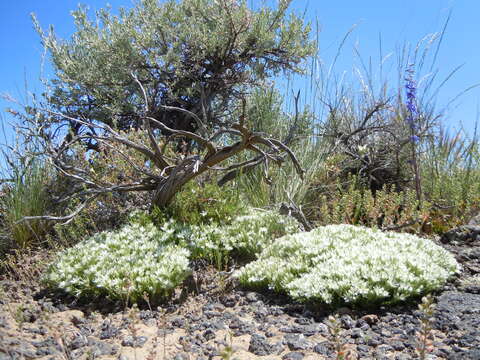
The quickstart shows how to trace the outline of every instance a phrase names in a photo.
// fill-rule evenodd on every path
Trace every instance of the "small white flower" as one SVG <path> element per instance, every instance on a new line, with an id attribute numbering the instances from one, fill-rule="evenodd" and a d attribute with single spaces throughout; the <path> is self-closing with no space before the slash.
<path id="1" fill-rule="evenodd" d="M 138 225 L 131 225 L 123 228 L 116 232 L 104 233 L 100 236 L 96 235 L 89 239 L 62 253 L 58 262 L 51 265 L 50 270 L 46 277 L 52 282 L 76 296 L 80 296 L 84 293 L 102 293 L 109 292 L 112 297 L 126 296 L 126 291 L 130 292 L 131 299 L 139 298 L 151 287 L 153 281 L 156 288 L 168 290 L 175 286 L 183 280 L 187 273 L 189 252 L 177 246 L 164 247 L 158 242 L 160 238 L 166 241 L 167 237 L 162 237 L 160 231 L 151 226 L 142 227 Z M 129 287 L 125 286 L 125 274 L 129 274 Z M 162 274 L 162 278 L 154 279 L 151 274 Z"/>
<path id="2" fill-rule="evenodd" d="M 428 240 L 407 234 L 383 233 L 377 230 L 347 225 L 330 225 L 305 233 L 284 236 L 265 248 L 258 259 L 235 273 L 243 284 L 265 284 L 270 288 L 286 291 L 293 297 L 299 299 L 316 299 L 329 303 L 336 297 L 348 302 L 355 302 L 365 298 L 392 298 L 397 301 L 438 287 L 452 274 L 458 270 L 458 265 L 452 255 Z"/>

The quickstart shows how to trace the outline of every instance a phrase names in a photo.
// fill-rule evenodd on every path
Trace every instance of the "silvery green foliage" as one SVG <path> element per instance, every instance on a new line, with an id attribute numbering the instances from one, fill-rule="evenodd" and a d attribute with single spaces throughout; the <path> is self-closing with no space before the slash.
<path id="1" fill-rule="evenodd" d="M 87 123 L 97 121 L 110 124 L 114 121 L 119 128 L 128 128 L 136 123 L 144 108 L 143 97 L 131 74 L 135 72 L 147 90 L 152 114 L 158 118 L 180 116 L 172 112 L 165 112 L 161 105 L 180 106 L 201 116 L 204 111 L 210 115 L 205 120 L 207 127 L 216 125 L 218 115 L 225 122 L 224 112 L 231 110 L 233 101 L 243 96 L 244 88 L 260 86 L 265 79 L 285 71 L 302 72 L 308 57 L 314 53 L 315 43 L 309 37 L 311 26 L 292 12 L 286 12 L 292 0 L 279 0 L 274 9 L 265 5 L 256 10 L 250 9 L 246 1 L 212 0 L 138 0 L 133 8 L 121 8 L 116 15 L 108 8 L 97 11 L 94 20 L 90 18 L 86 6 L 72 12 L 77 32 L 69 39 L 60 39 L 52 29 L 44 31 L 34 17 L 34 23 L 51 58 L 56 77 L 51 81 L 52 95 L 49 102 L 63 112 L 70 114 L 78 110 Z"/>
<path id="2" fill-rule="evenodd" d="M 189 251 L 182 247 L 172 244 L 170 240 L 170 233 L 159 230 L 152 224 L 132 224 L 114 232 L 103 232 L 95 235 L 89 239 L 61 253 L 56 261 L 51 264 L 45 277 L 46 282 L 51 285 L 62 289 L 75 296 L 87 296 L 106 295 L 113 299 L 128 299 L 134 303 L 142 298 L 145 291 L 151 299 L 166 296 L 178 285 L 182 282 L 189 272 Z"/>
<path id="3" fill-rule="evenodd" d="M 46 32 L 34 17 L 34 23 L 51 61 L 53 75 L 44 81 L 48 89 L 29 106 L 15 116 L 28 125 L 22 126 L 27 136 L 40 139 L 42 146 L 39 152 L 54 161 L 57 169 L 74 184 L 66 199 L 81 198 L 82 205 L 102 193 L 142 191 L 151 191 L 153 207 L 165 208 L 186 183 L 206 172 L 238 170 L 264 162 L 273 153 L 286 152 L 299 174 L 303 172 L 293 152 L 279 139 L 248 129 L 252 123 L 262 122 L 262 112 L 251 106 L 255 98 L 273 86 L 269 80 L 280 74 L 303 73 L 317 46 L 310 35 L 311 26 L 288 8 L 292 0 L 278 0 L 272 8 L 265 3 L 251 8 L 246 0 L 138 0 L 131 9 L 122 8 L 113 13 L 109 7 L 96 11 L 93 19 L 85 6 L 73 12 L 76 30 L 69 40 L 59 38 L 52 27 Z M 91 171 L 90 156 L 84 156 L 83 151 L 101 154 L 106 150 L 116 157 L 108 160 L 115 169 L 114 159 L 120 164 L 126 164 L 135 174 L 130 176 L 121 172 L 106 181 Z M 287 117 L 279 107 L 270 102 L 265 110 L 281 117 Z M 302 115 L 297 113 L 290 137 L 298 135 L 294 131 L 302 129 Z M 240 157 L 253 148 L 256 155 L 247 161 Z M 226 161 L 227 168 L 216 166 Z"/>
<path id="4" fill-rule="evenodd" d="M 281 215 L 276 211 L 257 209 L 252 208 L 244 215 L 237 217 L 228 225 L 220 227 L 215 224 L 196 226 L 191 228 L 192 233 L 190 240 L 193 253 L 197 253 L 199 256 L 212 257 L 218 251 L 225 253 L 235 252 L 240 255 L 251 257 L 260 252 L 267 246 L 271 244 L 273 240 L 287 234 L 291 234 L 300 231 L 299 223 L 294 219 L 288 216 Z"/>
<path id="5" fill-rule="evenodd" d="M 248 264 L 236 273 L 242 284 L 251 286 L 268 287 L 279 292 L 283 292 L 300 301 L 318 301 L 328 303 L 363 303 L 387 301 L 395 302 L 439 288 L 452 274 L 459 270 L 459 266 L 451 254 L 431 241 L 409 234 L 402 234 L 349 225 L 330 225 L 307 232 L 284 236 L 267 247 L 259 256 L 258 260 Z"/>

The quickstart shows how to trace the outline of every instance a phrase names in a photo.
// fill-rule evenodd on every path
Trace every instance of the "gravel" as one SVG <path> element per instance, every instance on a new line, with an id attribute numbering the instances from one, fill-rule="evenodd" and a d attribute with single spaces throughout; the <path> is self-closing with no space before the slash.
<path id="1" fill-rule="evenodd" d="M 189 359 L 211 359 L 232 346 L 234 357 L 241 359 L 295 359 L 335 358 L 335 340 L 327 324 L 332 311 L 321 307 L 314 308 L 290 302 L 284 297 L 269 293 L 246 292 L 236 288 L 226 293 L 217 293 L 214 282 L 203 281 L 209 286 L 183 304 L 174 301 L 158 310 L 140 309 L 134 322 L 127 308 L 106 309 L 90 304 L 80 307 L 52 294 L 21 291 L 22 283 L 9 280 L 0 280 L 8 300 L 0 302 L 0 359 L 43 358 L 60 358 L 68 351 L 73 359 L 88 356 L 113 356 L 117 359 L 133 359 L 133 352 L 137 352 L 137 358 L 145 358 L 156 348 L 161 359 L 165 340 L 170 358 L 178 360 Z M 449 231 L 441 239 L 442 246 L 451 251 L 462 264 L 462 274 L 445 286 L 443 290 L 435 294 L 435 310 L 432 323 L 433 359 L 480 359 L 480 229 L 478 225 L 469 225 Z M 341 328 L 341 340 L 355 359 L 394 359 L 403 360 L 416 358 L 417 334 L 420 325 L 418 301 L 392 307 L 386 306 L 369 310 L 342 308 L 336 310 Z"/>

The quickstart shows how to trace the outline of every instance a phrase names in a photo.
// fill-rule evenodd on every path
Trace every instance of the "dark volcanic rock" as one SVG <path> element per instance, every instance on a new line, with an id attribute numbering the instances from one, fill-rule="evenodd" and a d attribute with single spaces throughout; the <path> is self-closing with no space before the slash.
<path id="1" fill-rule="evenodd" d="M 220 301 L 224 306 L 229 307 L 233 307 L 237 304 L 238 300 L 234 295 L 225 295 L 220 298 Z"/>
<path id="2" fill-rule="evenodd" d="M 471 219 L 468 224 L 469 225 L 480 226 L 480 213 L 479 213 Z"/>
<path id="3" fill-rule="evenodd" d="M 282 356 L 282 360 L 301 360 L 304 358 L 304 354 L 299 352 L 291 352 Z"/>
<path id="4" fill-rule="evenodd" d="M 251 338 L 248 351 L 256 355 L 260 356 L 264 356 L 279 352 L 281 350 L 281 346 L 278 344 L 273 344 L 269 343 L 265 337 L 257 334 L 252 334 Z"/>
<path id="5" fill-rule="evenodd" d="M 469 331 L 478 331 L 480 328 L 480 295 L 458 292 L 449 291 L 442 294 L 438 299 L 436 307 L 436 317 L 438 327 L 444 329 L 457 329 L 457 328 Z M 471 314 L 476 314 L 476 316 L 471 316 Z"/>
<path id="6" fill-rule="evenodd" d="M 470 359 L 471 360 L 480 360 L 480 348 L 475 348 L 477 349 L 471 349 L 466 352 L 466 358 Z"/>
<path id="7" fill-rule="evenodd" d="M 131 336 L 126 336 L 122 341 L 122 346 L 135 347 L 143 347 L 143 346 L 146 342 L 148 339 L 147 337 L 143 336 L 139 336 L 135 337 L 135 338 Z"/>
<path id="8" fill-rule="evenodd" d="M 216 337 L 215 332 L 211 329 L 207 329 L 203 334 L 203 338 L 207 341 L 214 339 Z"/>
<path id="9" fill-rule="evenodd" d="M 443 244 L 460 245 L 464 245 L 469 244 L 480 241 L 480 225 L 465 225 L 452 229 L 443 234 L 440 240 Z"/>
<path id="10" fill-rule="evenodd" d="M 88 345 L 88 340 L 85 336 L 81 335 L 78 335 L 70 342 L 69 347 L 73 350 L 75 350 L 83 347 Z"/>
<path id="11" fill-rule="evenodd" d="M 342 315 L 340 319 L 342 327 L 345 329 L 351 329 L 355 326 L 355 322 L 351 317 L 350 315 Z"/>
<path id="12" fill-rule="evenodd" d="M 102 323 L 101 328 L 101 330 L 99 336 L 100 340 L 109 339 L 117 336 L 119 331 L 118 328 L 113 325 L 110 321 L 106 320 Z"/>
<path id="13" fill-rule="evenodd" d="M 93 355 L 99 357 L 97 356 L 102 356 L 115 355 L 118 353 L 119 349 L 117 345 L 113 345 L 103 341 L 99 341 L 94 339 L 89 339 L 89 343 L 91 347 Z"/>
<path id="14" fill-rule="evenodd" d="M 176 316 L 172 321 L 172 326 L 176 327 L 177 328 L 184 328 L 186 326 L 186 322 L 185 318 L 184 318 L 180 316 Z"/>
<path id="15" fill-rule="evenodd" d="M 321 355 L 328 356 L 330 352 L 330 350 L 327 342 L 323 342 L 325 343 L 319 343 L 314 346 L 313 349 L 314 352 L 319 354 Z"/>
<path id="16" fill-rule="evenodd" d="M 190 358 L 188 354 L 186 353 L 179 353 L 177 354 L 176 354 L 173 360 L 189 360 Z"/>
<path id="17" fill-rule="evenodd" d="M 305 339 L 302 334 L 301 335 L 288 334 L 284 336 L 284 342 L 288 347 L 289 349 L 293 351 L 298 350 L 307 350 L 313 347 L 313 344 L 312 344 Z"/>
<path id="18" fill-rule="evenodd" d="M 244 322 L 238 318 L 233 318 L 229 325 L 230 329 L 234 330 L 234 335 L 237 336 L 252 333 L 254 329 L 251 325 Z"/>
<path id="19" fill-rule="evenodd" d="M 472 350 L 480 349 L 480 295 L 460 292 L 446 291 L 438 299 L 435 315 L 435 327 L 450 335 L 446 341 L 456 353 L 455 349 L 459 348 L 459 354 L 450 353 L 447 358 L 469 359 L 473 358 L 462 354 L 464 352 L 458 346 Z M 455 336 L 458 332 L 459 336 Z"/>

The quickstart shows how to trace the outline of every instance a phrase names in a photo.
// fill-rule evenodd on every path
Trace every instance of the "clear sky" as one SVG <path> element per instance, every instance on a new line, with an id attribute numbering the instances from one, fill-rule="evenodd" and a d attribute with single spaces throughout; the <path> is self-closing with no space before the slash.
<path id="1" fill-rule="evenodd" d="M 327 0 L 293 0 L 292 8 L 305 13 L 307 18 L 318 22 L 321 27 L 320 38 L 320 56 L 327 64 L 331 62 L 344 35 L 354 24 L 358 25 L 349 39 L 336 66 L 337 73 L 344 71 L 350 72 L 355 64 L 353 57 L 352 46 L 356 44 L 364 58 L 378 57 L 379 34 L 382 39 L 383 54 L 393 52 L 405 42 L 413 44 L 428 34 L 441 31 L 450 10 L 452 14 L 436 63 L 440 75 L 445 76 L 459 65 L 464 65 L 440 92 L 438 99 L 438 107 L 442 108 L 459 93 L 470 86 L 480 82 L 480 25 L 478 21 L 480 10 L 480 0 L 363 0 Z M 30 91 L 40 92 L 42 88 L 39 81 L 42 49 L 38 36 L 33 28 L 30 17 L 31 11 L 36 14 L 43 28 L 53 24 L 59 37 L 69 37 L 74 31 L 73 22 L 69 12 L 77 7 L 78 0 L 0 0 L 0 93 L 8 93 L 18 98 L 25 98 L 25 82 Z M 471 135 L 477 115 L 477 109 L 480 102 L 480 88 L 475 88 L 450 107 L 443 121 L 450 128 L 458 129 L 462 127 Z M 121 6 L 131 7 L 134 0 L 85 0 L 81 2 L 88 5 L 93 10 L 103 8 L 108 2 L 114 10 Z M 0 112 L 10 105 L 0 99 Z M 6 122 L 10 121 L 8 115 L 2 114 L 0 121 Z M 259 5 L 259 0 L 248 0 L 250 4 Z"/>

